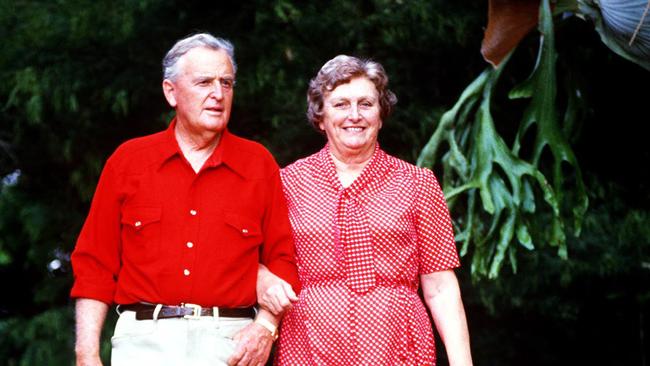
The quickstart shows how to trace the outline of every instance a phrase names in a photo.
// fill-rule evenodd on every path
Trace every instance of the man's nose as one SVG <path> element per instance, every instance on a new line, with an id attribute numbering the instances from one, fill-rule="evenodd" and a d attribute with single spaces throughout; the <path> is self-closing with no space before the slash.
<path id="1" fill-rule="evenodd" d="M 223 97 L 223 92 L 221 83 L 218 80 L 214 83 L 213 84 L 212 89 L 210 93 L 212 94 L 210 95 L 214 97 L 218 100 L 221 100 Z"/>

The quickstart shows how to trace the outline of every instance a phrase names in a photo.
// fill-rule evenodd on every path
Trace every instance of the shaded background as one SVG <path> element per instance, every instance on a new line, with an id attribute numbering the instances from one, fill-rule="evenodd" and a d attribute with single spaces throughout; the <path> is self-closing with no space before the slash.
<path id="1" fill-rule="evenodd" d="M 69 255 L 84 219 L 103 163 L 116 147 L 126 139 L 164 129 L 172 114 L 161 93 L 161 58 L 177 39 L 201 30 L 233 40 L 239 68 L 231 130 L 268 146 L 281 166 L 321 148 L 325 140 L 307 124 L 305 97 L 307 84 L 324 62 L 341 53 L 372 58 L 384 64 L 400 102 L 379 136 L 384 150 L 413 163 L 446 109 L 450 108 L 465 87 L 488 66 L 479 52 L 487 17 L 487 3 L 467 0 L 359 1 L 318 1 L 307 4 L 290 0 L 231 2 L 185 1 L 0 1 L 0 109 L 0 279 L 0 360 L 7 365 L 73 365 L 73 313 L 68 294 L 72 281 Z M 648 190 L 650 155 L 646 134 L 650 72 L 618 56 L 602 44 L 591 23 L 573 16 L 556 20 L 556 46 L 558 53 L 558 79 L 571 78 L 578 82 L 583 98 L 579 128 L 571 142 L 586 180 L 590 202 L 581 237 L 568 236 L 569 260 L 562 260 L 553 252 L 538 249 L 520 254 L 517 274 L 505 267 L 496 280 L 470 278 L 467 262 L 459 272 L 470 326 L 475 365 L 647 365 L 650 285 L 650 195 Z M 521 42 L 502 78 L 509 87 L 526 78 L 535 63 L 538 37 L 531 34 Z M 518 116 L 525 106 L 502 97 L 493 106 L 499 132 L 506 138 L 514 136 Z M 108 360 L 111 317 L 105 333 L 103 355 Z M 438 351 L 441 366 L 446 364 L 444 352 Z"/>

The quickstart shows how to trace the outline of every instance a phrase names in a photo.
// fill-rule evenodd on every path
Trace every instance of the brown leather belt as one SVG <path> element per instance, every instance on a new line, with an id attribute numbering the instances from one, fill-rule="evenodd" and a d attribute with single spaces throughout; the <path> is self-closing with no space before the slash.
<path id="1" fill-rule="evenodd" d="M 182 304 L 179 306 L 169 306 L 165 305 L 161 306 L 156 319 L 176 318 L 197 319 L 203 316 L 214 316 L 230 318 L 254 318 L 256 312 L 253 307 L 239 308 L 216 308 L 208 307 L 204 308 L 198 305 L 192 304 Z M 118 305 L 118 312 L 125 311 L 134 311 L 136 314 L 136 320 L 149 320 L 154 319 L 154 315 L 157 305 L 153 304 L 135 303 L 134 304 Z"/>

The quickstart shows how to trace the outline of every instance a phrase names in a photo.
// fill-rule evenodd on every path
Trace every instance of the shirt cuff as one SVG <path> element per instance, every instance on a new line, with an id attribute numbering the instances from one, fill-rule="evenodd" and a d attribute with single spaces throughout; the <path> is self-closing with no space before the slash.
<path id="1" fill-rule="evenodd" d="M 290 284 L 295 293 L 298 294 L 301 288 L 300 283 L 296 269 L 295 264 L 286 262 L 279 261 L 275 261 L 266 265 L 270 271 Z"/>
<path id="2" fill-rule="evenodd" d="M 94 282 L 93 281 L 76 279 L 70 293 L 70 298 L 87 298 L 101 301 L 109 305 L 111 305 L 114 301 L 115 285 L 101 285 Z"/>

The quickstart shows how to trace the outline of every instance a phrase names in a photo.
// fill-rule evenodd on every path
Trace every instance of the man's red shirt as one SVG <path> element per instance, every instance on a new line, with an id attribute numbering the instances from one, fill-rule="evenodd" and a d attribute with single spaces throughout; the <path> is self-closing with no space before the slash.
<path id="1" fill-rule="evenodd" d="M 258 263 L 263 263 L 273 272 L 287 281 L 298 291 L 299 286 L 294 257 L 294 247 L 277 164 L 270 153 L 260 144 L 243 139 L 224 131 L 218 146 L 199 172 L 195 173 L 181 152 L 174 135 L 175 120 L 166 131 L 125 142 L 109 159 L 103 170 L 86 220 L 71 258 L 75 277 L 71 295 L 75 298 L 91 298 L 105 302 L 122 304 L 144 302 L 169 304 L 192 303 L 204 306 L 236 307 L 253 305 L 256 301 L 256 283 Z"/>

